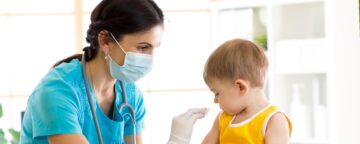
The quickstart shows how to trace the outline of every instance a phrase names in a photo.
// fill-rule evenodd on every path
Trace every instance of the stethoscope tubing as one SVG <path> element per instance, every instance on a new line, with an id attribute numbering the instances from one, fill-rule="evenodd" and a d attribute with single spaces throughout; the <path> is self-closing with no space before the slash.
<path id="1" fill-rule="evenodd" d="M 88 84 L 88 79 L 86 73 L 86 68 L 85 64 L 86 66 L 85 57 L 85 52 L 82 57 L 82 74 L 84 81 L 86 89 L 87 96 L 93 118 L 96 129 L 98 139 L 100 144 L 103 144 L 102 136 L 101 135 L 100 128 L 96 114 L 94 108 L 94 106 L 91 96 Z"/>

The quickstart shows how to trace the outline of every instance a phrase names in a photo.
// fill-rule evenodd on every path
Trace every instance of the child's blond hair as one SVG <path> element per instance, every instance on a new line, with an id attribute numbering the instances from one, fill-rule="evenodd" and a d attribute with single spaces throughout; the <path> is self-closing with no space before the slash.
<path id="1" fill-rule="evenodd" d="M 264 87 L 265 76 L 267 71 L 268 65 L 268 61 L 264 51 L 261 47 L 257 45 L 250 41 L 242 39 L 234 39 L 226 42 L 218 47 L 210 56 L 207 61 L 205 65 L 204 74 L 204 79 L 207 84 L 214 78 L 222 80 L 231 80 L 242 79 L 246 80 L 250 82 L 250 86 L 255 87 Z"/>

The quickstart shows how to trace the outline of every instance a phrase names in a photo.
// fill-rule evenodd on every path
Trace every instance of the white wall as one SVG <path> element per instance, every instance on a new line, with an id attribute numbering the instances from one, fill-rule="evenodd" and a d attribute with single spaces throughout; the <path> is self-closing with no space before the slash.
<path id="1" fill-rule="evenodd" d="M 331 0 L 331 4 L 328 9 L 334 13 L 328 18 L 334 24 L 329 26 L 329 32 L 332 28 L 332 36 L 334 47 L 333 56 L 334 54 L 333 64 L 334 74 L 333 97 L 332 104 L 334 104 L 332 115 L 332 123 L 335 126 L 332 132 L 333 143 L 352 144 L 359 141 L 360 117 L 360 90 L 359 92 L 360 86 L 360 50 L 359 15 L 358 0 Z"/>

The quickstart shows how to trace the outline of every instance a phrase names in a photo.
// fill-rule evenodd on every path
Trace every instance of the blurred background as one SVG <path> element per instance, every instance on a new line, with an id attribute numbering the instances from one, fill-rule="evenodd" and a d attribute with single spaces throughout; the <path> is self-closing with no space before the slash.
<path id="1" fill-rule="evenodd" d="M 234 38 L 243 38 L 251 40 L 264 47 L 270 62 L 270 66 L 267 81 L 266 95 L 272 103 L 279 105 L 290 117 L 293 122 L 293 134 L 291 140 L 291 144 L 359 144 L 358 131 L 360 127 L 360 93 L 359 89 L 360 83 L 360 63 L 359 0 L 155 0 L 165 13 L 166 20 L 165 24 L 166 28 L 161 46 L 155 51 L 155 63 L 152 72 L 138 83 L 144 94 L 147 113 L 145 120 L 144 140 L 146 144 L 157 144 L 166 142 L 169 135 L 172 117 L 177 115 L 192 107 L 211 107 L 209 114 L 205 118 L 198 121 L 195 126 L 191 143 L 196 144 L 200 143 L 210 128 L 219 109 L 217 105 L 212 106 L 214 96 L 208 89 L 203 80 L 202 72 L 206 60 L 210 53 L 220 44 L 227 40 Z M 28 97 L 41 78 L 47 73 L 52 65 L 59 60 L 75 53 L 80 53 L 83 47 L 87 45 L 85 41 L 86 31 L 90 22 L 90 12 L 101 0 L 0 0 L 0 113 L 0 144 L 3 140 L 16 142 L 17 132 L 21 127 L 21 112 L 25 110 Z"/>

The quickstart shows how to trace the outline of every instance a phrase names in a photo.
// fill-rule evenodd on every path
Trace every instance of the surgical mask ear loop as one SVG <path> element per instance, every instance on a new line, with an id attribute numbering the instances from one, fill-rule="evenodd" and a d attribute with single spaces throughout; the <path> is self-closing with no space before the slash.
<path id="1" fill-rule="evenodd" d="M 110 33 L 111 36 L 114 40 L 124 53 L 125 54 L 127 53 L 125 51 L 116 39 L 112 33 Z"/>
<path id="2" fill-rule="evenodd" d="M 116 39 L 112 33 L 110 33 L 110 34 L 113 39 L 124 53 L 126 57 L 126 55 L 127 53 L 125 51 Z M 104 58 L 108 59 L 107 58 L 111 60 L 112 62 L 113 60 L 109 54 L 106 54 L 108 55 Z M 125 59 L 127 58 L 123 58 Z M 126 60 L 124 60 L 124 61 L 125 61 Z"/>

